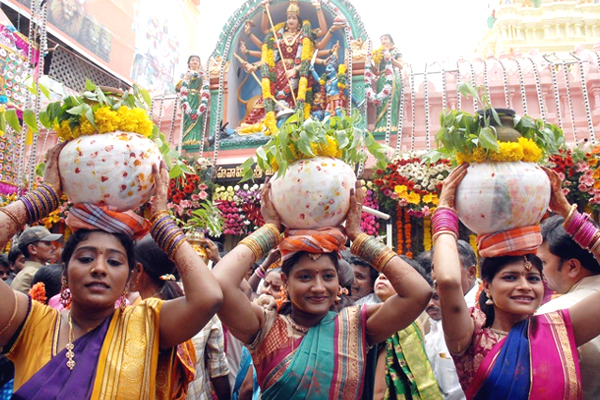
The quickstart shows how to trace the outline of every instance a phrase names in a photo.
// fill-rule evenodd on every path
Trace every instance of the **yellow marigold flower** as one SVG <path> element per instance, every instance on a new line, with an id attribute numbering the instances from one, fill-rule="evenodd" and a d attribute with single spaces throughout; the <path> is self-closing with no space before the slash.
<path id="1" fill-rule="evenodd" d="M 595 179 L 600 179 L 600 167 L 595 170 L 594 171 L 592 177 Z"/>
<path id="2" fill-rule="evenodd" d="M 311 148 L 314 154 L 318 156 L 329 157 L 335 158 L 338 152 L 338 146 L 337 142 L 334 138 L 330 136 L 326 136 L 327 144 L 316 144 L 312 143 Z"/>
<path id="3" fill-rule="evenodd" d="M 267 136 L 278 133 L 278 129 L 276 123 L 274 111 L 271 111 L 266 114 L 264 122 L 266 127 L 267 127 L 267 132 L 265 133 Z"/>
<path id="4" fill-rule="evenodd" d="M 433 198 L 432 194 L 427 194 L 422 197 L 423 204 L 424 203 L 431 203 L 432 201 L 432 196 Z"/>
<path id="5" fill-rule="evenodd" d="M 94 117 L 99 133 L 113 132 L 119 129 L 119 118 L 118 113 L 110 109 L 110 107 L 101 107 L 94 112 Z"/>
<path id="6" fill-rule="evenodd" d="M 396 187 L 395 185 L 394 191 L 399 195 L 406 195 L 407 193 L 407 186 L 405 185 L 397 185 Z"/>
<path id="7" fill-rule="evenodd" d="M 91 123 L 85 116 L 81 116 L 83 117 L 80 117 L 80 128 L 82 135 L 90 135 L 96 133 L 96 129 Z"/>
<path id="8" fill-rule="evenodd" d="M 298 160 L 300 157 L 299 158 L 298 153 L 294 145 L 292 144 L 288 144 L 288 148 L 292 154 L 292 156 L 294 160 Z"/>
<path id="9" fill-rule="evenodd" d="M 347 68 L 345 64 L 340 64 L 338 68 L 338 73 L 343 74 L 345 74 L 347 70 Z"/>
<path id="10" fill-rule="evenodd" d="M 279 168 L 279 165 L 276 159 L 274 158 L 273 158 L 270 163 L 271 167 L 274 172 L 277 172 Z"/>
<path id="11" fill-rule="evenodd" d="M 266 43 L 265 42 L 262 46 L 261 53 L 261 62 L 264 63 L 268 63 L 267 59 L 268 53 L 268 47 Z"/>
<path id="12" fill-rule="evenodd" d="M 437 206 L 439 203 L 439 198 L 437 194 L 433 194 L 432 197 L 431 203 Z"/>
<path id="13" fill-rule="evenodd" d="M 271 83 L 269 79 L 265 77 L 263 77 L 261 83 L 262 81 L 262 89 L 263 99 L 267 99 L 272 97 L 271 90 Z"/>
<path id="14" fill-rule="evenodd" d="M 68 120 L 65 120 L 61 122 L 60 127 L 57 123 L 54 128 L 58 137 L 59 137 L 65 141 L 71 140 L 73 138 L 71 129 L 70 129 Z"/>
<path id="15" fill-rule="evenodd" d="M 312 42 L 309 37 L 304 37 L 302 41 L 303 49 L 302 47 L 301 60 L 303 61 L 307 61 L 311 59 L 313 55 L 313 49 Z"/>
<path id="16" fill-rule="evenodd" d="M 307 87 L 308 82 L 306 77 L 301 77 L 299 83 L 297 100 L 304 100 L 306 99 L 306 95 Z"/>
<path id="17" fill-rule="evenodd" d="M 485 149 L 481 147 L 476 147 L 478 148 L 475 148 L 471 156 L 471 162 L 482 163 L 486 161 L 487 157 L 487 153 Z"/>
<path id="18" fill-rule="evenodd" d="M 523 149 L 518 143 L 512 142 L 499 142 L 499 152 L 490 152 L 489 156 L 490 160 L 500 162 L 513 162 L 522 160 L 524 155 L 523 153 Z"/>
<path id="19" fill-rule="evenodd" d="M 267 64 L 270 68 L 274 68 L 275 66 L 274 54 L 274 50 L 273 49 L 269 49 L 267 52 Z"/>
<path id="20" fill-rule="evenodd" d="M 469 163 L 471 162 L 471 156 L 468 154 L 457 152 L 456 155 L 456 159 L 458 164 Z"/>
<path id="21" fill-rule="evenodd" d="M 343 154 L 343 150 L 339 149 L 337 153 L 336 154 L 335 158 L 342 159 Z"/>
<path id="22" fill-rule="evenodd" d="M 420 203 L 421 197 L 418 193 L 414 192 L 412 192 L 407 196 L 407 200 L 409 204 L 413 204 L 417 205 Z"/>
<path id="23" fill-rule="evenodd" d="M 594 158 L 589 158 L 587 161 L 588 165 L 592 167 L 595 167 L 598 163 L 598 159 Z"/>
<path id="24" fill-rule="evenodd" d="M 310 117 L 311 108 L 311 104 L 309 103 L 305 103 L 304 106 L 304 118 L 307 119 Z"/>
<path id="25" fill-rule="evenodd" d="M 526 162 L 535 162 L 533 163 L 539 162 L 542 156 L 542 151 L 532 140 L 525 138 L 518 138 L 518 142 L 521 146 L 523 150 L 523 161 Z"/>

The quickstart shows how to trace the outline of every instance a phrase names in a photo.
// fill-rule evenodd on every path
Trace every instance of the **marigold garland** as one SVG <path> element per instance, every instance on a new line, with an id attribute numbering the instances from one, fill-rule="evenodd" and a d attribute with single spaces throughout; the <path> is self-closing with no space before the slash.
<path id="1" fill-rule="evenodd" d="M 403 231 L 404 233 L 403 226 L 403 209 L 400 205 L 396 205 L 396 222 L 397 244 L 397 254 L 402 256 L 403 252 Z"/>
<path id="2" fill-rule="evenodd" d="M 79 124 L 72 127 L 68 120 L 63 120 L 60 125 L 56 124 L 54 128 L 58 137 L 65 141 L 72 140 L 80 136 L 111 132 L 118 130 L 137 133 L 149 138 L 152 134 L 153 124 L 145 110 L 138 108 L 130 108 L 126 106 L 122 106 L 116 111 L 107 106 L 102 106 L 93 111 L 96 127 L 95 129 L 84 114 L 79 119 Z"/>
<path id="3" fill-rule="evenodd" d="M 433 248 L 432 238 L 431 225 L 431 221 L 430 217 L 424 217 L 423 222 L 423 241 L 424 249 L 425 251 L 429 251 Z"/>
<path id="4" fill-rule="evenodd" d="M 471 163 L 480 163 L 488 161 L 501 162 L 513 162 L 520 161 L 537 163 L 542 159 L 543 153 L 536 143 L 530 139 L 520 137 L 517 142 L 498 142 L 499 151 L 488 151 L 481 147 L 476 147 L 471 154 L 456 152 L 457 163 L 461 164 L 466 162 Z"/>
<path id="5" fill-rule="evenodd" d="M 405 244 L 406 251 L 405 253 L 407 257 L 412 258 L 413 258 L 412 247 L 412 227 L 410 214 L 408 212 L 404 212 L 404 227 L 405 231 L 404 236 L 405 236 L 405 240 L 404 244 Z"/>

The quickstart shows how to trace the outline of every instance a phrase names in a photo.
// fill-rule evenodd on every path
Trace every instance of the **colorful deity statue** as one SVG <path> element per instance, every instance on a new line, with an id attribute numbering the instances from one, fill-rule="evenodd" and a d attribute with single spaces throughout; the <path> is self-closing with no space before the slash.
<path id="1" fill-rule="evenodd" d="M 183 148 L 199 145 L 203 135 L 203 123 L 208 105 L 208 101 L 210 96 L 209 89 L 209 76 L 202 70 L 200 57 L 196 55 L 191 55 L 188 60 L 188 70 L 183 76 L 182 80 L 177 86 L 180 96 L 183 118 L 183 123 L 182 144 Z"/>
<path id="2" fill-rule="evenodd" d="M 314 79 L 320 83 L 320 98 L 324 104 L 322 112 L 314 115 L 317 119 L 325 119 L 329 116 L 333 115 L 342 116 L 345 112 L 347 105 L 347 98 L 348 94 L 346 80 L 346 68 L 345 64 L 339 64 L 337 54 L 333 53 L 327 60 L 325 72 L 320 78 L 313 67 L 311 70 Z"/>
<path id="3" fill-rule="evenodd" d="M 286 21 L 271 26 L 271 17 L 268 0 L 262 3 L 264 8 L 261 24 L 261 28 L 266 35 L 262 42 L 251 33 L 252 23 L 247 21 L 245 28 L 251 42 L 256 46 L 260 44 L 262 51 L 248 49 L 245 42 L 241 41 L 240 50 L 243 55 L 260 58 L 261 62 L 253 63 L 244 61 L 242 65 L 247 72 L 255 75 L 255 79 L 260 80 L 255 74 L 260 67 L 262 96 L 254 102 L 252 109 L 247 111 L 245 116 L 241 122 L 242 131 L 246 127 L 264 123 L 269 134 L 276 132 L 276 114 L 282 111 L 289 113 L 290 109 L 309 111 L 311 106 L 306 104 L 306 95 L 312 85 L 310 71 L 310 63 L 316 50 L 318 56 L 331 54 L 332 50 L 323 50 L 334 32 L 345 26 L 338 24 L 327 30 L 327 25 L 321 9 L 320 2 L 316 1 L 312 3 L 317 12 L 319 28 L 313 31 L 309 20 L 303 21 L 300 15 L 300 8 L 297 1 L 293 0 L 289 4 L 286 14 Z M 322 37 L 319 42 L 314 39 Z"/>
<path id="4" fill-rule="evenodd" d="M 365 76 L 366 96 L 369 102 L 373 103 L 376 109 L 375 132 L 387 132 L 388 128 L 391 132 L 397 132 L 398 114 L 398 110 L 400 98 L 400 91 L 402 83 L 400 70 L 403 68 L 402 56 L 399 50 L 394 44 L 392 37 L 388 34 L 384 34 L 381 38 L 381 46 L 372 53 L 372 70 L 368 69 L 365 72 Z M 373 73 L 377 76 L 376 86 L 372 83 Z M 373 90 L 374 85 L 378 91 Z"/>

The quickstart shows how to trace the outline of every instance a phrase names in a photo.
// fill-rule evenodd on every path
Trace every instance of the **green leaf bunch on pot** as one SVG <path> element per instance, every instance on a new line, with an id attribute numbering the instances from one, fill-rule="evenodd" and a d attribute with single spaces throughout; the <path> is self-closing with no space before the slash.
<path id="1" fill-rule="evenodd" d="M 256 152 L 256 162 L 263 171 L 272 170 L 277 173 L 277 177 L 284 176 L 289 165 L 298 160 L 319 157 L 330 157 L 339 159 L 351 166 L 355 165 L 366 160 L 368 156 L 366 151 L 373 155 L 377 161 L 378 168 L 384 168 L 387 162 L 388 147 L 377 142 L 369 131 L 360 127 L 361 117 L 359 113 L 355 111 L 352 116 L 332 116 L 324 122 L 309 118 L 305 120 L 300 111 L 290 116 L 275 135 L 264 145 L 258 148 Z M 252 156 L 242 164 L 243 172 L 242 182 L 252 179 L 255 160 Z"/>
<path id="2" fill-rule="evenodd" d="M 462 96 L 475 98 L 484 110 L 474 114 L 459 110 L 446 110 L 440 116 L 440 128 L 436 135 L 437 149 L 428 153 L 426 157 L 428 162 L 435 162 L 440 159 L 447 158 L 453 159 L 459 164 L 466 162 L 512 162 L 516 161 L 533 162 L 539 162 L 563 148 L 565 143 L 562 130 L 556 126 L 526 115 L 516 116 L 513 110 L 503 109 L 493 109 L 483 87 L 476 89 L 469 84 L 464 82 L 459 84 L 458 89 Z"/>

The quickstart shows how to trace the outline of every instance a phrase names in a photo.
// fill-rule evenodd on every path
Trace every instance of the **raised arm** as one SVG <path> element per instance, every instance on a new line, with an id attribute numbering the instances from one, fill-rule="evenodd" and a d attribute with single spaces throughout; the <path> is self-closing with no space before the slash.
<path id="1" fill-rule="evenodd" d="M 0 284 L 0 300 L 3 304 L 0 308 L 0 347 L 6 346 L 26 317 L 28 309 L 28 299 L 25 294 L 12 290 L 3 280 Z M 40 185 L 37 190 L 28 193 L 26 197 L 30 199 L 53 198 L 51 191 L 57 196 L 52 202 L 52 209 L 46 208 L 44 215 L 37 215 L 41 219 L 58 206 L 58 200 L 62 194 L 58 166 L 58 157 L 65 143 L 53 147 L 48 152 L 44 177 L 44 181 L 48 186 Z M 29 209 L 22 200 L 18 200 L 1 209 L 0 216 L 0 245 L 3 249 L 6 244 L 13 236 L 19 232 L 24 224 L 37 222 L 30 213 Z M 34 208 L 41 210 L 34 203 Z"/>
<path id="2" fill-rule="evenodd" d="M 438 291 L 443 318 L 442 323 L 448 349 L 453 353 L 459 353 L 470 344 L 474 329 L 474 325 L 462 291 L 460 265 L 459 257 L 456 242 L 457 238 L 446 230 L 444 233 L 437 234 L 433 259 L 433 263 L 436 279 L 435 283 Z M 468 164 L 462 164 L 453 170 L 444 181 L 438 209 L 442 210 L 445 208 L 453 210 L 455 206 L 454 199 L 457 186 L 467 173 Z"/>
<path id="3" fill-rule="evenodd" d="M 361 186 L 358 181 L 350 199 L 351 205 L 346 222 L 346 233 L 349 239 L 353 241 L 351 249 L 352 253 L 360 257 L 386 275 L 397 294 L 392 296 L 382 304 L 368 306 L 367 337 L 369 344 L 373 345 L 386 339 L 396 332 L 403 329 L 415 320 L 423 311 L 427 305 L 432 293 L 429 285 L 422 276 L 409 265 L 401 259 L 390 249 L 372 237 L 360 232 L 360 219 L 364 194 Z"/>
<path id="4" fill-rule="evenodd" d="M 265 222 L 264 226 L 241 242 L 220 261 L 213 272 L 223 291 L 224 295 L 223 305 L 218 314 L 223 324 L 227 326 L 235 337 L 245 343 L 251 343 L 264 324 L 264 311 L 260 306 L 253 304 L 240 288 L 243 279 L 253 262 L 260 258 L 261 253 L 265 253 L 274 247 L 280 239 L 273 231 L 279 232 L 281 225 L 279 217 L 271 203 L 270 194 L 270 184 L 266 183 L 261 192 L 261 209 Z M 258 243 L 271 248 L 261 248 Z M 258 242 L 256 238 L 262 239 Z"/>
<path id="5" fill-rule="evenodd" d="M 185 296 L 173 300 L 165 301 L 161 309 L 160 326 L 160 347 L 164 349 L 175 346 L 191 338 L 196 334 L 209 322 L 221 305 L 223 296 L 219 285 L 210 271 L 200 257 L 188 242 L 183 234 L 167 211 L 167 190 L 169 181 L 167 169 L 163 162 L 159 169 L 155 167 L 153 172 L 156 183 L 156 195 L 152 205 L 153 224 L 152 235 L 156 241 L 169 255 L 174 262 L 179 272 L 184 288 Z"/>
<path id="6" fill-rule="evenodd" d="M 581 346 L 587 342 L 600 334 L 600 291 L 597 291 L 569 308 L 569 311 L 574 332 L 575 340 L 577 346 Z M 569 219 L 572 222 L 579 213 L 571 207 L 562 190 L 560 178 L 556 172 L 544 167 L 544 169 L 550 179 L 551 185 L 551 192 L 550 209 L 557 214 L 565 218 L 565 225 Z M 600 245 L 594 246 L 595 242 L 591 242 L 588 247 L 594 250 L 592 253 L 597 260 L 600 260 Z M 580 220 L 585 225 L 592 223 Z M 596 227 L 587 226 L 591 229 Z M 568 233 L 570 229 L 566 229 Z"/>
<path id="7" fill-rule="evenodd" d="M 266 35 L 270 30 L 270 24 L 268 14 L 269 4 L 269 0 L 263 0 L 261 4 L 262 8 L 263 6 L 263 11 L 261 19 L 261 30 L 264 35 Z"/>
<path id="8" fill-rule="evenodd" d="M 338 25 L 334 25 L 329 29 L 321 40 L 315 44 L 315 48 L 318 50 L 323 50 L 329 41 L 332 37 L 334 32 L 338 30 L 342 29 L 346 26 L 339 24 Z"/>
<path id="9" fill-rule="evenodd" d="M 326 31 L 327 31 L 327 25 L 322 8 L 321 1 L 319 0 L 314 0 L 311 2 L 315 9 L 317 14 L 319 26 L 318 30 L 316 32 L 316 36 L 320 38 L 324 36 Z"/>

